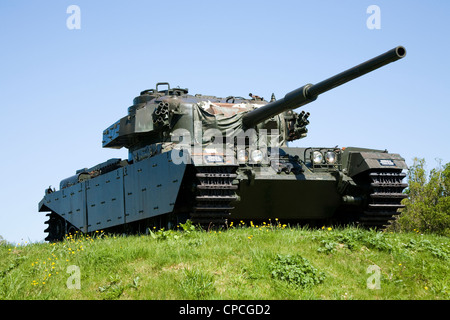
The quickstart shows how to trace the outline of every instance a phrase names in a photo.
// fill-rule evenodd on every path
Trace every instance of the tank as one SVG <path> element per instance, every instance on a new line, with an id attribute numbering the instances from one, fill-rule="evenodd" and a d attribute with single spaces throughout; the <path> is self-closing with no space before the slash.
<path id="1" fill-rule="evenodd" d="M 406 53 L 405 47 L 399 46 L 376 57 L 316 84 L 307 84 L 294 90 L 277 100 L 273 94 L 268 101 L 257 95 L 250 93 L 248 98 L 238 96 L 218 97 L 199 94 L 189 95 L 188 89 L 171 87 L 167 82 L 157 83 L 154 89 L 144 90 L 135 98 L 126 115 L 103 131 L 102 146 L 106 148 L 128 148 L 128 159 L 112 159 L 91 167 L 77 170 L 73 176 L 62 180 L 58 190 L 48 188 L 38 206 L 39 212 L 48 212 L 47 242 L 62 240 L 65 234 L 74 232 L 91 233 L 97 231 L 128 233 L 145 232 L 154 228 L 171 228 L 188 220 L 207 228 L 224 226 L 233 221 L 267 221 L 277 219 L 286 223 L 321 224 L 325 223 L 344 224 L 352 223 L 369 228 L 384 228 L 398 216 L 403 194 L 406 163 L 400 155 L 383 150 L 354 147 L 289 147 L 290 142 L 306 137 L 310 113 L 292 111 L 312 102 L 321 94 L 354 79 L 404 57 Z"/>

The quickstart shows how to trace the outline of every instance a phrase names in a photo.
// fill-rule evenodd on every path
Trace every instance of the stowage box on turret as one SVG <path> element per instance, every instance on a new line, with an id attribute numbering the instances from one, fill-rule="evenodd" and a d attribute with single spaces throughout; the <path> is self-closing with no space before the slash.
<path id="1" fill-rule="evenodd" d="M 362 148 L 314 147 L 296 148 L 288 147 L 287 142 L 306 137 L 309 113 L 292 111 L 315 100 L 320 94 L 406 56 L 406 50 L 400 46 L 317 84 L 307 84 L 289 93 L 277 101 L 273 95 L 269 102 L 251 93 L 248 99 L 236 96 L 223 98 L 201 95 L 189 95 L 187 89 L 171 88 L 169 83 L 157 83 L 155 89 L 144 90 L 134 100 L 127 115 L 103 131 L 103 148 L 128 148 L 129 159 L 112 159 L 92 167 L 77 170 L 75 175 L 61 181 L 59 190 L 48 188 L 38 206 L 39 212 L 48 212 L 47 241 L 59 241 L 69 232 L 91 233 L 100 230 L 115 232 L 144 232 L 149 228 L 169 228 L 188 219 L 194 223 L 209 226 L 219 226 L 231 221 L 266 221 L 277 218 L 286 222 L 310 222 L 326 220 L 338 223 L 354 223 L 369 227 L 383 227 L 396 218 L 403 198 L 405 160 L 400 156 L 386 151 Z"/>

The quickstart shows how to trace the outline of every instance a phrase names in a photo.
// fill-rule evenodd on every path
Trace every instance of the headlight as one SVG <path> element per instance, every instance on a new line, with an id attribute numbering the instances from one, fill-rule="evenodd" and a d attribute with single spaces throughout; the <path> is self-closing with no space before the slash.
<path id="1" fill-rule="evenodd" d="M 327 151 L 325 155 L 325 159 L 328 164 L 333 164 L 335 163 L 337 158 L 336 153 L 332 151 Z"/>
<path id="2" fill-rule="evenodd" d="M 263 158 L 263 154 L 262 151 L 258 150 L 253 150 L 251 153 L 251 158 L 253 162 L 258 163 L 262 162 Z"/>
<path id="3" fill-rule="evenodd" d="M 318 151 L 315 151 L 314 150 L 312 159 L 315 164 L 321 164 L 323 161 L 323 157 L 322 153 Z"/>
<path id="4" fill-rule="evenodd" d="M 237 159 L 239 163 L 244 163 L 248 161 L 248 151 L 244 149 L 240 149 L 242 150 L 238 150 L 237 155 Z"/>

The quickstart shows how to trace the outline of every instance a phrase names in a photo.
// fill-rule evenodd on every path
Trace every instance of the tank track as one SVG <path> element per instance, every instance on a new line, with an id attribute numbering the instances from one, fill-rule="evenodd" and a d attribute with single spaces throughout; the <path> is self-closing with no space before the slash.
<path id="1" fill-rule="evenodd" d="M 237 185 L 233 185 L 233 181 L 237 176 L 236 171 L 239 166 L 206 166 L 202 167 L 196 167 L 196 172 L 195 203 L 189 217 L 193 223 L 205 226 L 224 226 L 233 209 L 232 202 L 238 199 L 236 193 Z"/>
<path id="2" fill-rule="evenodd" d="M 43 223 L 48 224 L 48 227 L 43 231 L 48 233 L 47 238 L 46 236 L 45 241 L 52 242 L 60 241 L 64 238 L 65 232 L 65 220 L 60 217 L 60 216 L 53 212 L 50 213 L 45 215 L 50 218 L 45 222 Z"/>
<path id="3" fill-rule="evenodd" d="M 383 228 L 387 226 L 401 213 L 397 210 L 406 207 L 400 202 L 408 196 L 402 192 L 407 187 L 407 183 L 401 183 L 406 174 L 398 171 L 380 171 L 382 170 L 368 173 L 370 195 L 369 193 L 368 202 L 364 210 L 359 217 L 358 222 L 365 227 L 374 228 Z"/>

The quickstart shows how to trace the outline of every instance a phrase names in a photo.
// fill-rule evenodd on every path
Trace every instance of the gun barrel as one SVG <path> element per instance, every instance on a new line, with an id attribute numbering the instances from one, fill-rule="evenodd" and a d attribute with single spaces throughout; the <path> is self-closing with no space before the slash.
<path id="1" fill-rule="evenodd" d="M 386 65 L 402 58 L 406 55 L 406 50 L 403 46 L 398 46 L 378 56 L 347 70 L 329 78 L 314 85 L 308 90 L 308 94 L 312 96 L 317 96 L 325 92 L 341 85 L 345 83 L 361 76 L 365 74 L 373 71 Z"/>
<path id="2" fill-rule="evenodd" d="M 245 127 L 252 127 L 261 122 L 276 115 L 285 111 L 297 108 L 313 101 L 321 94 L 327 91 L 337 87 L 347 82 L 355 79 L 361 76 L 402 58 L 406 55 L 406 50 L 403 46 L 398 46 L 378 56 L 320 82 L 316 84 L 307 84 L 286 94 L 284 98 L 275 101 L 267 104 L 246 114 L 243 118 L 243 123 Z"/>

